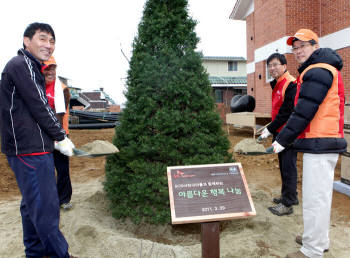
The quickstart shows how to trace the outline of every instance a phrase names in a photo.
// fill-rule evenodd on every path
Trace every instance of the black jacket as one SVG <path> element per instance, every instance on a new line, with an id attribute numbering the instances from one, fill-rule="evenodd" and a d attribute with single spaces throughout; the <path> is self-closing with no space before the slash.
<path id="1" fill-rule="evenodd" d="M 313 68 L 305 73 L 303 79 L 300 89 L 298 101 L 286 125 L 276 138 L 276 141 L 283 146 L 287 146 L 294 142 L 294 149 L 300 152 L 313 153 L 341 153 L 346 151 L 347 144 L 344 138 L 297 138 L 305 129 L 307 127 L 314 117 L 333 83 L 333 75 L 329 70 L 321 68 Z M 298 72 L 301 74 L 309 65 L 320 63 L 325 63 L 331 65 L 340 71 L 343 65 L 341 57 L 334 51 L 328 48 L 322 48 L 313 52 L 313 54 L 299 67 Z"/>
<path id="2" fill-rule="evenodd" d="M 54 148 L 54 140 L 60 141 L 64 139 L 65 133 L 54 114 L 48 103 L 45 92 L 45 82 L 43 74 L 41 72 L 41 63 L 28 52 L 22 49 L 18 51 L 18 55 L 10 60 L 5 67 L 2 74 L 0 89 L 0 109 L 1 131 L 1 150 L 4 154 L 11 155 L 16 155 L 47 152 L 52 152 Z"/>

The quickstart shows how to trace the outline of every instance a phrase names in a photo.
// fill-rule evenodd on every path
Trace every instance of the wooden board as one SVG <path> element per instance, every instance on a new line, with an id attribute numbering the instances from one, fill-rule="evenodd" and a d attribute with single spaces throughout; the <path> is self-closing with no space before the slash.
<path id="1" fill-rule="evenodd" d="M 242 167 L 240 163 L 224 163 L 222 164 L 212 164 L 189 166 L 182 166 L 168 167 L 167 170 L 169 193 L 172 223 L 177 224 L 216 221 L 246 217 L 256 215 L 255 209 Z"/>
<path id="2" fill-rule="evenodd" d="M 350 152 L 350 129 L 345 129 L 344 127 L 344 137 L 348 144 L 347 147 L 347 152 Z"/>
<path id="3" fill-rule="evenodd" d="M 344 106 L 344 124 L 350 124 L 350 104 L 349 106 L 348 104 Z"/>
<path id="4" fill-rule="evenodd" d="M 341 157 L 341 180 L 343 183 L 350 184 L 350 153 L 346 152 L 348 153 L 344 153 Z M 349 145 L 349 142 L 348 143 Z"/>

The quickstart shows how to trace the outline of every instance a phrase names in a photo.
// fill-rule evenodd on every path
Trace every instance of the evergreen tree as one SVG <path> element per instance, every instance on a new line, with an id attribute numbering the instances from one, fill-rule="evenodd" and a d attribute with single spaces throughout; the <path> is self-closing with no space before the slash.
<path id="1" fill-rule="evenodd" d="M 153 223 L 163 223 L 170 222 L 170 211 L 166 170 L 166 166 L 221 163 L 233 161 L 228 151 L 230 144 L 222 129 L 222 124 L 213 99 L 208 75 L 203 68 L 200 53 L 194 51 L 199 40 L 194 31 L 196 22 L 188 16 L 187 0 L 148 0 L 144 8 L 143 17 L 138 28 L 138 36 L 134 38 L 132 55 L 127 81 L 128 90 L 126 94 L 127 101 L 121 120 L 121 125 L 116 128 L 116 135 L 113 143 L 119 148 L 120 152 L 108 158 L 106 165 L 106 177 L 105 188 L 111 203 L 113 217 L 120 218 L 130 217 L 136 224 L 142 221 Z"/>

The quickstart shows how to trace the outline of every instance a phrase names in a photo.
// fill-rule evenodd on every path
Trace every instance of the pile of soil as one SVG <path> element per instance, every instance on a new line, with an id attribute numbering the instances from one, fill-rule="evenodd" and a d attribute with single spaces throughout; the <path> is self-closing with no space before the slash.
<path id="1" fill-rule="evenodd" d="M 261 152 L 265 152 L 265 148 L 262 144 L 258 144 L 254 138 L 247 138 L 242 140 L 234 146 L 234 152 L 241 153 L 246 154 L 244 153 Z"/>
<path id="2" fill-rule="evenodd" d="M 95 140 L 95 141 L 88 143 L 80 147 L 80 150 L 84 151 L 90 154 L 95 154 L 114 153 L 119 152 L 118 148 L 110 142 L 101 140 Z"/>

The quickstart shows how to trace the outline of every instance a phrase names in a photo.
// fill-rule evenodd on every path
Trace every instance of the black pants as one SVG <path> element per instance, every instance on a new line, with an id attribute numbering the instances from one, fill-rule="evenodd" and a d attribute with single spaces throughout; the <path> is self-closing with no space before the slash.
<path id="1" fill-rule="evenodd" d="M 57 175 L 57 187 L 59 199 L 59 204 L 61 205 L 65 203 L 69 203 L 71 199 L 72 193 L 72 189 L 70 177 L 69 172 L 69 157 L 60 153 L 59 151 L 55 150 L 53 152 L 54 164 L 56 169 Z"/>
<path id="2" fill-rule="evenodd" d="M 279 164 L 282 182 L 281 194 L 282 198 L 282 204 L 288 207 L 298 202 L 297 191 L 297 169 L 296 165 L 297 157 L 297 153 L 292 147 L 288 147 L 283 151 L 278 154 Z"/>

